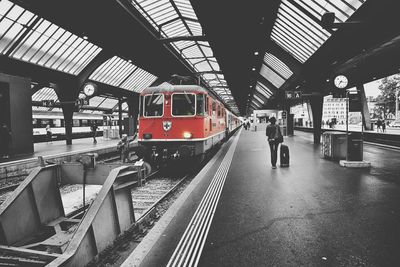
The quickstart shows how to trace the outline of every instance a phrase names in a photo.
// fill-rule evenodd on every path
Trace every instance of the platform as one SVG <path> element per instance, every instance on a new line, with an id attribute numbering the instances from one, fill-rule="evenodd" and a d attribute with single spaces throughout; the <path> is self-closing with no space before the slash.
<path id="1" fill-rule="evenodd" d="M 400 245 L 400 150 L 364 145 L 364 159 L 371 162 L 371 169 L 350 169 L 342 167 L 338 163 L 321 158 L 319 145 L 313 145 L 312 134 L 296 131 L 295 136 L 285 138 L 285 142 L 290 148 L 290 167 L 271 169 L 269 151 L 264 131 L 260 127 L 258 132 L 241 130 L 223 147 L 219 153 L 193 181 L 143 240 L 122 266 L 344 266 L 400 266 L 400 256 L 398 252 Z"/>
<path id="2" fill-rule="evenodd" d="M 39 166 L 38 156 L 40 156 L 49 161 L 71 161 L 76 156 L 87 153 L 92 153 L 105 154 L 115 152 L 117 148 L 117 144 L 119 140 L 108 140 L 98 137 L 95 145 L 92 138 L 77 139 L 73 140 L 73 145 L 66 145 L 65 141 L 54 141 L 50 143 L 40 143 L 34 144 L 34 154 L 22 157 L 13 158 L 7 161 L 0 163 L 0 179 L 7 177 L 12 177 L 20 175 L 27 175 L 31 169 Z"/>

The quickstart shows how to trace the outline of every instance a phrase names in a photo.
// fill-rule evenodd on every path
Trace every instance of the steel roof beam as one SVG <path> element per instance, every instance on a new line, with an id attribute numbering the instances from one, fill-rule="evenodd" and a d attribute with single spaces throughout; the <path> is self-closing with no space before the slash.
<path id="1" fill-rule="evenodd" d="M 160 42 L 165 43 L 169 43 L 181 41 L 207 41 L 205 35 L 191 35 L 189 36 L 180 36 L 168 38 L 162 38 L 158 39 Z"/>

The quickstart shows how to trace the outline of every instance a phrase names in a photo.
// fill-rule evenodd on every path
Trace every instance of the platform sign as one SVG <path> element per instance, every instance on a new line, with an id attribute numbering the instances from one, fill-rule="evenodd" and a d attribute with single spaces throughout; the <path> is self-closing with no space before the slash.
<path id="1" fill-rule="evenodd" d="M 293 91 L 285 91 L 285 98 L 288 99 L 293 99 Z"/>
<path id="2" fill-rule="evenodd" d="M 302 97 L 302 91 L 285 91 L 285 98 L 288 99 L 301 99 Z"/>
<path id="3" fill-rule="evenodd" d="M 294 91 L 293 93 L 294 99 L 301 99 L 302 97 L 302 91 Z"/>
<path id="4" fill-rule="evenodd" d="M 54 107 L 54 105 L 55 101 L 53 100 L 42 100 L 42 103 L 43 107 Z"/>

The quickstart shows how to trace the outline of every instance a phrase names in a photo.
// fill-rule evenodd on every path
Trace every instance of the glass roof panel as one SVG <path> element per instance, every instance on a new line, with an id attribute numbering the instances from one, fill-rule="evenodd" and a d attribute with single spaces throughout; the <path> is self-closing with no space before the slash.
<path id="1" fill-rule="evenodd" d="M 0 1 L 0 54 L 5 54 L 19 38 L 22 35 L 26 28 L 30 27 L 34 21 L 38 17 L 30 12 L 25 10 L 18 6 L 7 0 L 2 0 L 4 1 Z"/>
<path id="2" fill-rule="evenodd" d="M 308 60 L 330 36 L 330 33 L 324 29 L 320 25 L 301 10 L 292 4 L 290 0 L 282 0 L 274 26 L 271 35 L 271 39 L 297 59 L 302 63 Z M 336 22 L 345 22 L 366 0 L 327 0 L 323 1 L 311 0 L 300 0 L 295 2 L 309 12 L 319 21 L 324 13 L 329 12 L 334 12 Z"/>
<path id="3" fill-rule="evenodd" d="M 90 43 L 82 38 L 64 30 L 52 23 L 42 18 L 37 20 L 36 24 L 33 25 L 33 19 L 38 17 L 20 7 L 10 4 L 8 0 L 0 1 L 1 18 L 0 29 L 0 49 L 1 53 L 5 53 L 24 31 L 26 35 L 21 42 L 13 51 L 9 51 L 11 57 L 31 63 L 76 75 L 91 61 L 79 61 L 88 51 L 84 49 L 89 43 L 91 47 L 95 47 L 87 57 L 94 58 L 102 49 Z M 34 26 L 32 28 L 27 26 Z"/>
<path id="4" fill-rule="evenodd" d="M 263 83 L 259 81 L 258 81 L 256 86 L 258 86 L 271 95 L 273 94 L 272 90 L 267 87 L 269 86 L 267 86 Z"/>
<path id="5" fill-rule="evenodd" d="M 283 84 L 285 81 L 285 80 L 270 68 L 264 64 L 263 63 L 260 72 L 260 74 L 275 86 L 276 88 L 280 88 Z"/>
<path id="6" fill-rule="evenodd" d="M 257 92 L 258 92 L 267 98 L 270 98 L 272 94 L 272 93 L 269 92 L 271 91 L 267 91 L 257 83 L 256 87 L 255 87 Z"/>
<path id="7" fill-rule="evenodd" d="M 89 79 L 94 81 L 101 82 L 113 86 L 119 87 L 131 91 L 140 92 L 154 82 L 157 78 L 157 77 L 139 68 L 130 62 L 116 56 L 108 60 L 101 65 L 90 75 Z"/>
<path id="8" fill-rule="evenodd" d="M 263 104 L 264 104 L 264 102 L 261 98 L 254 94 L 253 97 L 258 101 Z"/>
<path id="9" fill-rule="evenodd" d="M 95 96 L 89 99 L 89 106 L 97 108 L 95 107 L 97 107 L 107 98 L 99 96 Z"/>
<path id="10" fill-rule="evenodd" d="M 251 103 L 257 107 L 258 108 L 260 108 L 262 106 L 261 103 L 260 103 L 255 99 L 253 98 L 251 102 Z"/>
<path id="11" fill-rule="evenodd" d="M 131 0 L 131 4 L 137 9 L 159 34 L 162 38 L 167 38 L 183 36 L 199 36 L 203 35 L 202 28 L 190 2 L 190 0 Z M 219 71 L 220 69 L 218 63 L 214 57 L 212 49 L 207 41 L 177 41 L 169 43 L 188 63 L 195 72 L 210 71 Z M 211 85 L 210 83 L 203 79 L 206 84 Z M 232 107 L 236 108 L 236 104 L 232 104 Z"/>
<path id="12" fill-rule="evenodd" d="M 264 57 L 264 63 L 277 72 L 286 79 L 288 79 L 293 73 L 283 62 L 273 55 L 269 53 L 266 53 Z"/>
<path id="13" fill-rule="evenodd" d="M 115 107 L 118 103 L 118 100 L 117 99 L 107 98 L 97 107 L 100 108 L 111 109 Z"/>
<path id="14" fill-rule="evenodd" d="M 139 68 L 133 72 L 125 81 L 121 86 L 121 88 L 140 93 L 141 92 L 146 88 L 150 86 L 157 78 L 157 77 Z"/>
<path id="15" fill-rule="evenodd" d="M 51 100 L 57 101 L 58 99 L 58 97 L 54 89 L 53 88 L 45 87 L 35 92 L 32 96 L 32 101 L 36 101 Z"/>

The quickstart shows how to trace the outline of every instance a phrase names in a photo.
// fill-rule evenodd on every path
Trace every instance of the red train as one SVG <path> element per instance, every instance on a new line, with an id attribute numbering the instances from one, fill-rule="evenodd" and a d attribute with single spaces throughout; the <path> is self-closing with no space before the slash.
<path id="1" fill-rule="evenodd" d="M 176 85 L 164 84 L 160 86 L 147 88 L 141 93 L 140 100 L 139 130 L 138 141 L 151 161 L 175 159 L 183 159 L 192 158 L 198 156 L 203 156 L 212 148 L 222 142 L 241 125 L 241 121 L 233 114 L 226 109 L 223 104 L 202 87 L 195 85 Z"/>

